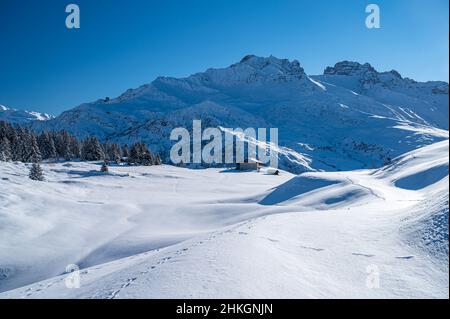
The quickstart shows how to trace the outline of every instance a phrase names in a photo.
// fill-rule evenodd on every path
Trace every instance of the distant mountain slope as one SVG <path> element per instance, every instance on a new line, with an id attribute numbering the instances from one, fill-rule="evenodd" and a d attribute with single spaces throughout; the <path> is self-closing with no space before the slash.
<path id="1" fill-rule="evenodd" d="M 343 61 L 338 63 L 333 67 L 327 67 L 322 76 L 315 77 L 316 79 L 353 90 L 357 93 L 369 96 L 389 106 L 393 106 L 393 110 L 399 118 L 417 121 L 444 129 L 448 130 L 449 126 L 448 89 L 448 83 L 436 81 L 432 81 L 424 83 L 414 81 L 414 80 L 402 77 L 398 72 L 394 70 L 387 72 L 378 72 L 369 64 L 362 65 L 356 62 Z"/>
<path id="2" fill-rule="evenodd" d="M 227 68 L 212 69 L 181 79 L 162 77 L 137 89 L 131 89 L 115 99 L 103 99 L 77 107 L 48 122 L 35 124 L 35 128 L 44 129 L 67 130 L 80 137 L 93 134 L 104 140 L 117 141 L 123 143 L 142 141 L 149 144 L 152 150 L 163 153 L 167 162 L 170 146 L 169 133 L 175 127 L 191 128 L 193 119 L 202 119 L 204 126 L 241 127 L 279 127 L 279 144 L 287 151 L 281 154 L 280 167 L 295 172 L 310 170 L 343 170 L 361 168 L 380 167 L 392 158 L 427 144 L 448 138 L 448 84 L 441 82 L 418 83 L 408 79 L 404 79 L 395 71 L 380 73 L 367 64 L 363 65 L 352 62 L 340 62 L 333 68 L 328 68 L 323 76 L 308 76 L 298 62 L 272 57 L 265 58 L 250 55 Z"/>
<path id="3" fill-rule="evenodd" d="M 28 123 L 34 121 L 44 121 L 49 120 L 54 117 L 48 114 L 30 111 L 23 110 L 19 110 L 0 105 L 0 121 L 6 121 L 12 123 L 20 123 L 18 124 Z"/>

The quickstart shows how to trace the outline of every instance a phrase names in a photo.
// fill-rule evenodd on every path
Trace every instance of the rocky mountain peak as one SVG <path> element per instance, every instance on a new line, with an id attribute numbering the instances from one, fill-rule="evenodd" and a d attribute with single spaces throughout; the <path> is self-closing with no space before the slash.
<path id="1" fill-rule="evenodd" d="M 370 72 L 378 73 L 369 63 L 361 64 L 357 62 L 349 61 L 344 61 L 336 63 L 334 67 L 327 67 L 324 72 L 324 75 L 344 75 L 348 76 L 355 75 L 360 75 L 365 73 Z"/>
<path id="2" fill-rule="evenodd" d="M 203 83 L 224 86 L 229 86 L 259 83 L 280 83 L 306 79 L 305 71 L 297 60 L 280 59 L 273 56 L 265 57 L 260 57 L 253 55 L 247 55 L 238 62 L 226 68 L 214 69 L 209 69 L 205 72 L 194 75 L 193 78 L 199 80 Z"/>

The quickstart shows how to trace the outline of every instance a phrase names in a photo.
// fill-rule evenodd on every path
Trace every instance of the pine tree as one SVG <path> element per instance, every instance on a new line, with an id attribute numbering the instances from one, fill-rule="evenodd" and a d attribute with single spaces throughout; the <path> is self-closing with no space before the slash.
<path id="1" fill-rule="evenodd" d="M 76 137 L 71 136 L 70 141 L 70 148 L 74 159 L 78 159 L 81 158 L 81 148 L 80 143 Z"/>
<path id="2" fill-rule="evenodd" d="M 27 157 L 25 160 L 25 162 L 29 162 L 36 163 L 41 161 L 42 159 L 41 155 L 36 138 L 36 136 L 32 134 L 33 135 L 29 135 L 29 140 L 30 142 L 29 149 L 27 152 Z"/>
<path id="3" fill-rule="evenodd" d="M 15 150 L 15 156 L 16 160 L 23 162 L 30 162 L 32 154 L 30 150 L 31 140 L 29 132 L 25 129 L 24 129 L 20 127 L 18 128 L 17 137 L 17 144 Z"/>
<path id="4" fill-rule="evenodd" d="M 103 152 L 104 155 L 104 159 L 109 161 L 110 159 L 111 161 L 110 152 L 110 148 L 111 148 L 109 144 L 107 143 L 105 143 L 101 145 Z"/>
<path id="5" fill-rule="evenodd" d="M 147 147 L 144 143 L 137 143 L 132 146 L 132 147 L 130 151 L 129 161 L 128 159 L 129 164 L 136 164 L 140 165 L 149 166 L 153 165 L 153 158 L 150 152 Z"/>
<path id="6" fill-rule="evenodd" d="M 145 166 L 149 166 L 153 165 L 154 161 L 153 156 L 146 145 L 143 143 L 141 143 L 141 151 L 142 157 L 141 164 Z"/>
<path id="7" fill-rule="evenodd" d="M 153 158 L 150 152 L 149 151 L 144 149 L 142 153 L 141 160 L 141 164 L 145 166 L 149 166 L 153 165 Z"/>
<path id="8" fill-rule="evenodd" d="M 9 129 L 9 124 L 8 124 L 4 121 L 0 121 L 0 138 L 6 137 L 7 135 L 7 133 Z"/>
<path id="9" fill-rule="evenodd" d="M 10 142 L 11 152 L 11 157 L 12 161 L 21 161 L 19 149 L 20 147 L 20 140 L 18 134 L 18 130 L 12 128 L 8 137 L 6 138 L 8 138 Z"/>
<path id="10" fill-rule="evenodd" d="M 109 148 L 109 156 L 110 160 L 111 160 L 119 164 L 121 160 L 121 152 L 120 147 L 119 145 L 114 143 L 115 144 L 111 144 L 111 145 Z"/>
<path id="11" fill-rule="evenodd" d="M 4 137 L 0 140 L 0 161 L 11 161 L 12 157 L 11 156 L 11 148 L 10 143 L 6 136 L 2 136 Z"/>
<path id="12" fill-rule="evenodd" d="M 54 141 L 56 149 L 57 154 L 59 158 L 64 158 L 71 157 L 70 150 L 68 150 L 68 148 L 70 144 L 70 136 L 68 132 L 67 131 L 63 131 L 58 133 L 54 133 Z"/>
<path id="13" fill-rule="evenodd" d="M 154 166 L 155 165 L 161 165 L 162 163 L 162 162 L 161 158 L 159 154 L 157 154 L 155 158 Z"/>
<path id="14" fill-rule="evenodd" d="M 48 132 L 43 132 L 38 138 L 38 145 L 43 159 L 45 159 L 56 160 L 57 156 L 56 150 L 53 138 Z"/>
<path id="15" fill-rule="evenodd" d="M 29 178 L 36 181 L 43 181 L 44 179 L 42 168 L 41 168 L 39 163 L 38 162 L 34 162 L 36 163 L 33 163 L 31 169 L 30 168 Z"/>
<path id="16" fill-rule="evenodd" d="M 103 160 L 105 157 L 102 147 L 96 137 L 91 137 L 86 139 L 83 143 L 82 150 L 82 159 L 88 161 L 92 161 Z"/>
<path id="17" fill-rule="evenodd" d="M 68 143 L 63 146 L 65 147 L 64 154 L 64 159 L 65 161 L 69 161 L 73 159 L 73 155 L 70 147 L 70 142 L 66 142 Z"/>
<path id="18" fill-rule="evenodd" d="M 133 145 L 132 146 L 129 153 L 128 160 L 128 164 L 139 164 L 140 160 L 140 151 L 137 143 Z"/>
<path id="19" fill-rule="evenodd" d="M 122 157 L 128 159 L 130 155 L 130 153 L 129 148 L 127 144 L 125 144 L 122 149 Z"/>

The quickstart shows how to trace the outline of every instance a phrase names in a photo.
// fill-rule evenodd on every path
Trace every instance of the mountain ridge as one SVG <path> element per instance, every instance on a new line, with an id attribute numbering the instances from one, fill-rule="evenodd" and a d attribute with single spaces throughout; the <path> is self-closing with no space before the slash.
<path id="1" fill-rule="evenodd" d="M 33 111 L 23 110 L 12 108 L 2 105 L 0 105 L 0 121 L 2 120 L 6 121 L 20 124 L 27 123 L 34 121 L 45 121 L 55 118 L 51 115 L 46 113 L 42 113 Z"/>
<path id="2" fill-rule="evenodd" d="M 279 59 L 273 56 L 263 57 L 248 55 L 236 63 L 224 68 L 211 68 L 184 78 L 160 77 L 136 89 L 130 89 L 114 99 L 107 98 L 80 105 L 45 123 L 33 123 L 33 127 L 39 130 L 66 130 L 79 137 L 96 134 L 101 140 L 123 143 L 142 141 L 148 144 L 153 151 L 164 154 L 167 163 L 171 142 L 169 138 L 171 129 L 182 126 L 191 129 L 193 119 L 202 120 L 205 126 L 239 128 L 260 126 L 279 128 L 280 146 L 290 149 L 291 153 L 283 154 L 280 164 L 283 169 L 298 172 L 309 170 L 335 170 L 380 167 L 394 157 L 422 146 L 448 138 L 448 84 L 444 82 L 418 82 L 402 77 L 397 71 L 379 72 L 369 64 L 344 61 L 325 69 L 323 76 L 307 75 L 298 60 Z M 311 165 L 300 165 L 293 158 L 310 158 Z"/>

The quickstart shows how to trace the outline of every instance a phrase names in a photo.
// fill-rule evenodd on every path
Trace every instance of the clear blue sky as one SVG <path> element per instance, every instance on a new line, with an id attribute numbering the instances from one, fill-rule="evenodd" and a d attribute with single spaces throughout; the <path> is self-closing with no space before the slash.
<path id="1" fill-rule="evenodd" d="M 115 97 L 127 89 L 151 82 L 158 75 L 181 77 L 212 67 L 224 67 L 238 61 L 248 53 L 265 56 L 272 54 L 281 58 L 298 59 L 309 74 L 321 74 L 324 68 L 344 59 L 370 63 L 380 70 L 397 69 L 402 75 L 419 80 L 448 80 L 449 0 L 328 0 L 324 1 L 278 0 L 122 0 L 28 0 L 0 0 L 0 104 L 18 108 L 24 108 L 56 114 L 85 102 L 108 96 Z M 79 4 L 81 11 L 81 30 L 68 30 L 65 26 L 65 6 L 70 3 Z M 370 3 L 377 3 L 381 9 L 381 30 L 370 30 L 365 27 L 365 6 Z"/>

